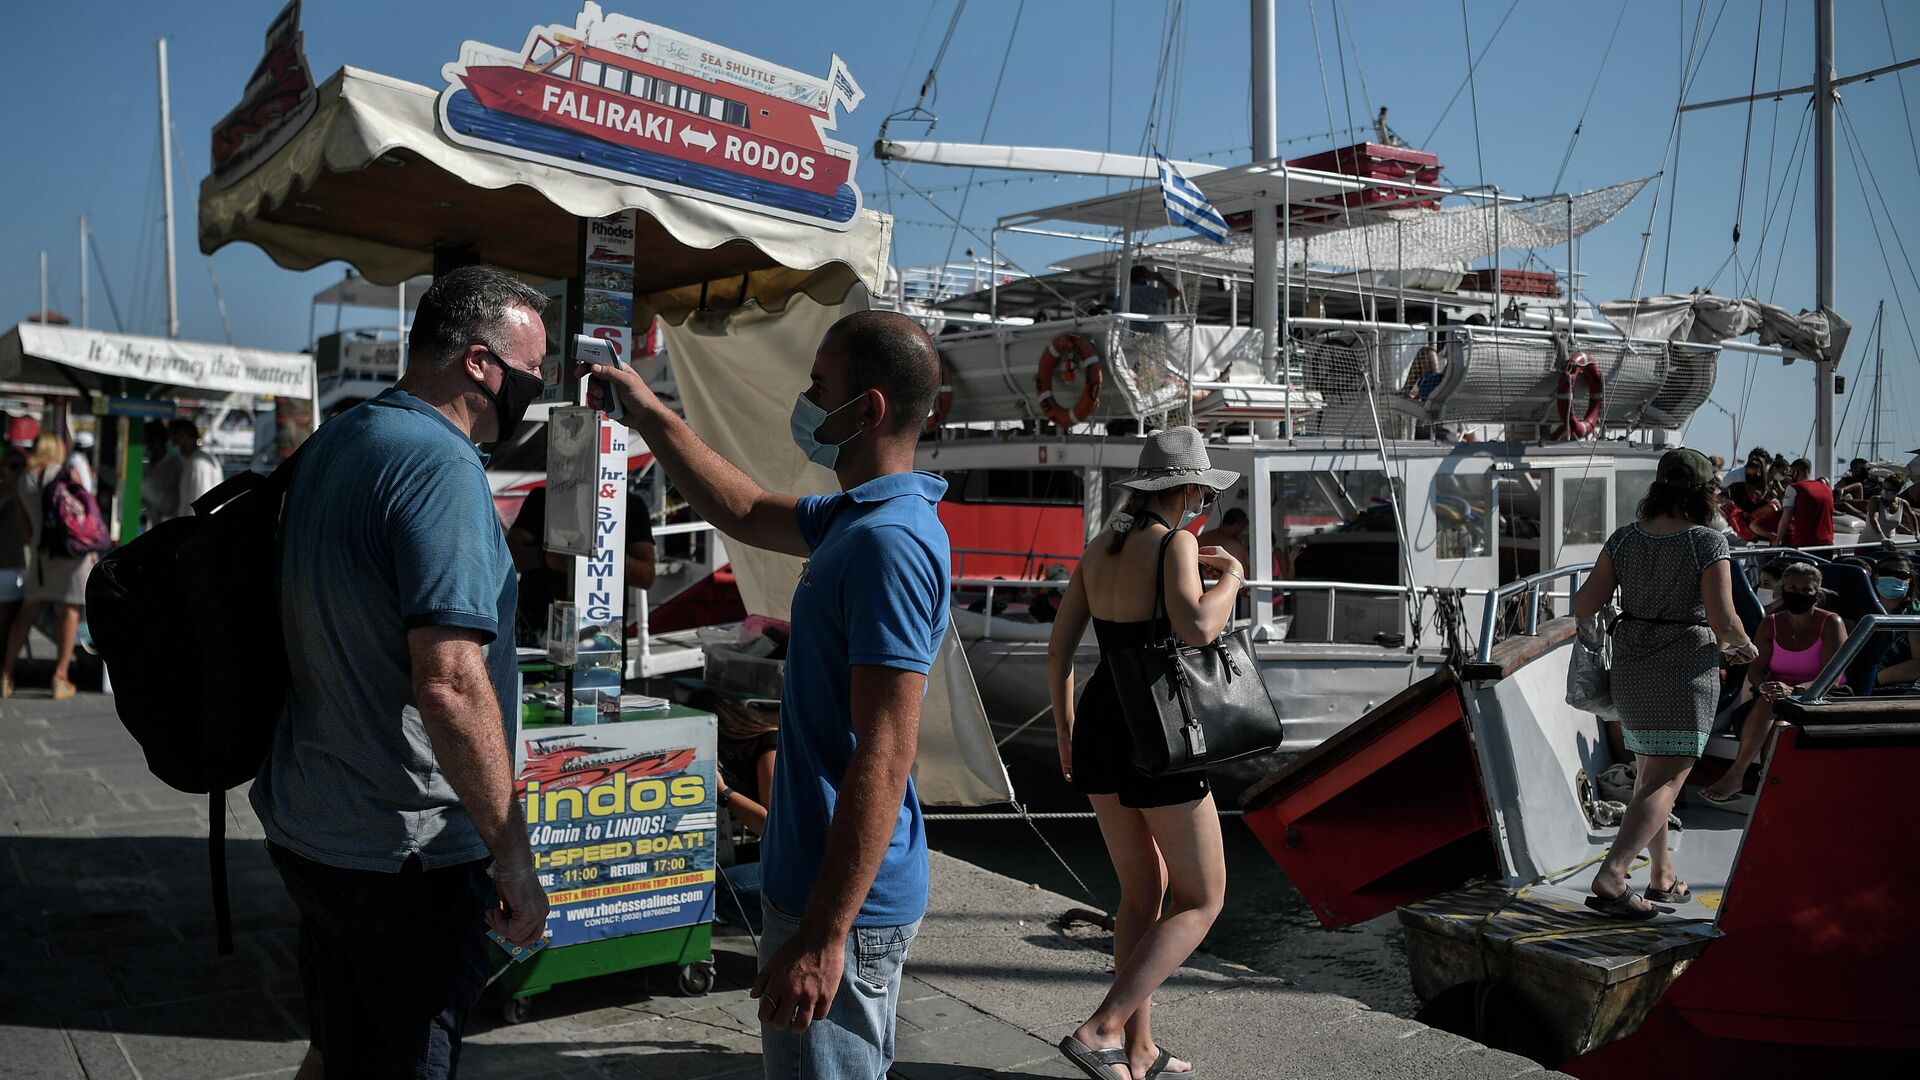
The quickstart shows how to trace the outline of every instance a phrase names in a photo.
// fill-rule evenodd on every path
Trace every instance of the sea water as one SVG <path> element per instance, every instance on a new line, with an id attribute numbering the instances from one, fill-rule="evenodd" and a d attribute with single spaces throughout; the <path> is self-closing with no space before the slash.
<path id="1" fill-rule="evenodd" d="M 1222 820 L 1228 879 L 1226 906 L 1208 937 L 1207 949 L 1214 955 L 1290 981 L 1304 990 L 1339 993 L 1385 1012 L 1411 1017 L 1420 1005 L 1409 984 L 1403 938 L 1393 913 L 1351 929 L 1324 931 L 1307 904 L 1238 817 Z M 1118 884 L 1096 822 L 1089 820 L 1051 820 L 1035 822 L 1045 844 L 1025 821 L 958 822 L 938 821 L 928 823 L 929 843 L 935 850 L 1015 879 L 1035 884 L 1087 906 L 1111 913 L 1118 899 Z M 1088 810 L 1086 799 L 1064 789 L 1058 774 L 1012 759 L 1007 763 L 1017 791 L 1031 812 Z M 1075 882 L 1075 875 L 1093 891 L 1091 897 Z"/>

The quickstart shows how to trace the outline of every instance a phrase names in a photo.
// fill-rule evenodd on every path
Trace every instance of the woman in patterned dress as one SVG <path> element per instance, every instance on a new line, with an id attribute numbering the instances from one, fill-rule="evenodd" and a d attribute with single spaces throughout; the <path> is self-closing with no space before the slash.
<path id="1" fill-rule="evenodd" d="M 1706 526 L 1714 511 L 1710 485 L 1716 475 L 1710 461 L 1695 450 L 1679 449 L 1664 454 L 1636 522 L 1620 527 L 1610 538 L 1575 600 L 1575 616 L 1586 619 L 1598 613 L 1620 590 L 1622 615 L 1614 630 L 1611 684 L 1626 746 L 1636 757 L 1636 789 L 1610 850 L 1596 872 L 1588 905 L 1606 914 L 1644 920 L 1671 909 L 1655 905 L 1689 899 L 1688 886 L 1676 876 L 1669 851 L 1667 821 L 1683 782 L 1705 748 L 1720 693 L 1720 654 L 1736 664 L 1752 660 L 1757 653 L 1733 608 L 1729 551 L 1724 535 Z M 1645 898 L 1629 887 L 1627 870 L 1643 850 L 1649 852 L 1651 875 Z"/>

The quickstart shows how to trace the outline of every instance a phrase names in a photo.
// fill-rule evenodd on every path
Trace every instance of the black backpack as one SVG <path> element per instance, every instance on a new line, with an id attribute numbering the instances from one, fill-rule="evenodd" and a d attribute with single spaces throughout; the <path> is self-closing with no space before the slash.
<path id="1" fill-rule="evenodd" d="M 193 503 L 194 515 L 166 521 L 106 555 L 91 572 L 86 591 L 89 628 L 110 676 L 118 716 L 143 749 L 151 773 L 177 791 L 209 794 L 209 848 L 219 953 L 234 951 L 225 864 L 225 790 L 253 779 L 268 754 L 287 691 L 289 676 L 279 602 L 279 529 L 282 508 L 299 452 L 267 476 L 247 471 L 224 482 Z"/>

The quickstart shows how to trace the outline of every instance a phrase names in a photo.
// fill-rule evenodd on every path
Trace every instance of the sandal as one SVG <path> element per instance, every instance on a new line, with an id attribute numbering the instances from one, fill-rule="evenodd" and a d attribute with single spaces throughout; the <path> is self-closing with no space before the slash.
<path id="1" fill-rule="evenodd" d="M 1703 787 L 1698 790 L 1699 797 L 1712 805 L 1726 805 L 1742 797 L 1743 793 L 1739 792 L 1724 794 L 1718 794 L 1707 788 Z"/>
<path id="2" fill-rule="evenodd" d="M 1121 1047 L 1101 1049 L 1089 1048 L 1069 1035 L 1058 1044 L 1058 1048 L 1072 1063 L 1093 1080 L 1116 1080 L 1112 1068 L 1117 1065 L 1126 1070 L 1131 1077 L 1128 1051 Z"/>
<path id="3" fill-rule="evenodd" d="M 1191 1076 L 1197 1071 L 1197 1067 L 1191 1067 L 1188 1071 L 1181 1073 L 1167 1073 L 1166 1069 L 1173 1059 L 1173 1055 L 1163 1047 L 1156 1045 L 1157 1055 L 1155 1060 L 1145 1073 L 1143 1080 L 1151 1080 L 1162 1075 L 1175 1076 Z"/>
<path id="4" fill-rule="evenodd" d="M 1652 919 L 1661 914 L 1671 914 L 1674 908 L 1651 905 L 1643 908 L 1634 903 L 1645 900 L 1630 888 L 1615 896 L 1608 898 L 1592 894 L 1584 899 L 1586 906 L 1600 913 L 1634 921 L 1644 921 Z"/>
<path id="5" fill-rule="evenodd" d="M 1659 889 L 1649 885 L 1644 891 L 1644 898 L 1650 902 L 1664 904 L 1676 904 L 1690 902 L 1693 897 L 1687 882 L 1677 879 L 1669 889 Z"/>

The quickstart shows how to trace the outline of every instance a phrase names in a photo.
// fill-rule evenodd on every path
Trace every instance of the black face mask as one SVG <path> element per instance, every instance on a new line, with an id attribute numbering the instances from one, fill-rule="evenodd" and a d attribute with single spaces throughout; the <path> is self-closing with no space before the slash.
<path id="1" fill-rule="evenodd" d="M 500 390 L 496 392 L 481 381 L 475 380 L 495 407 L 498 419 L 498 432 L 496 438 L 489 446 L 498 446 L 510 440 L 516 432 L 529 406 L 544 393 L 545 383 L 541 377 L 512 367 L 490 351 L 488 356 L 499 363 L 505 374 Z"/>
<path id="2" fill-rule="evenodd" d="M 1781 594 L 1782 607 L 1791 614 L 1804 614 L 1812 610 L 1817 602 L 1817 598 L 1814 594 L 1794 593 L 1789 592 Z"/>

